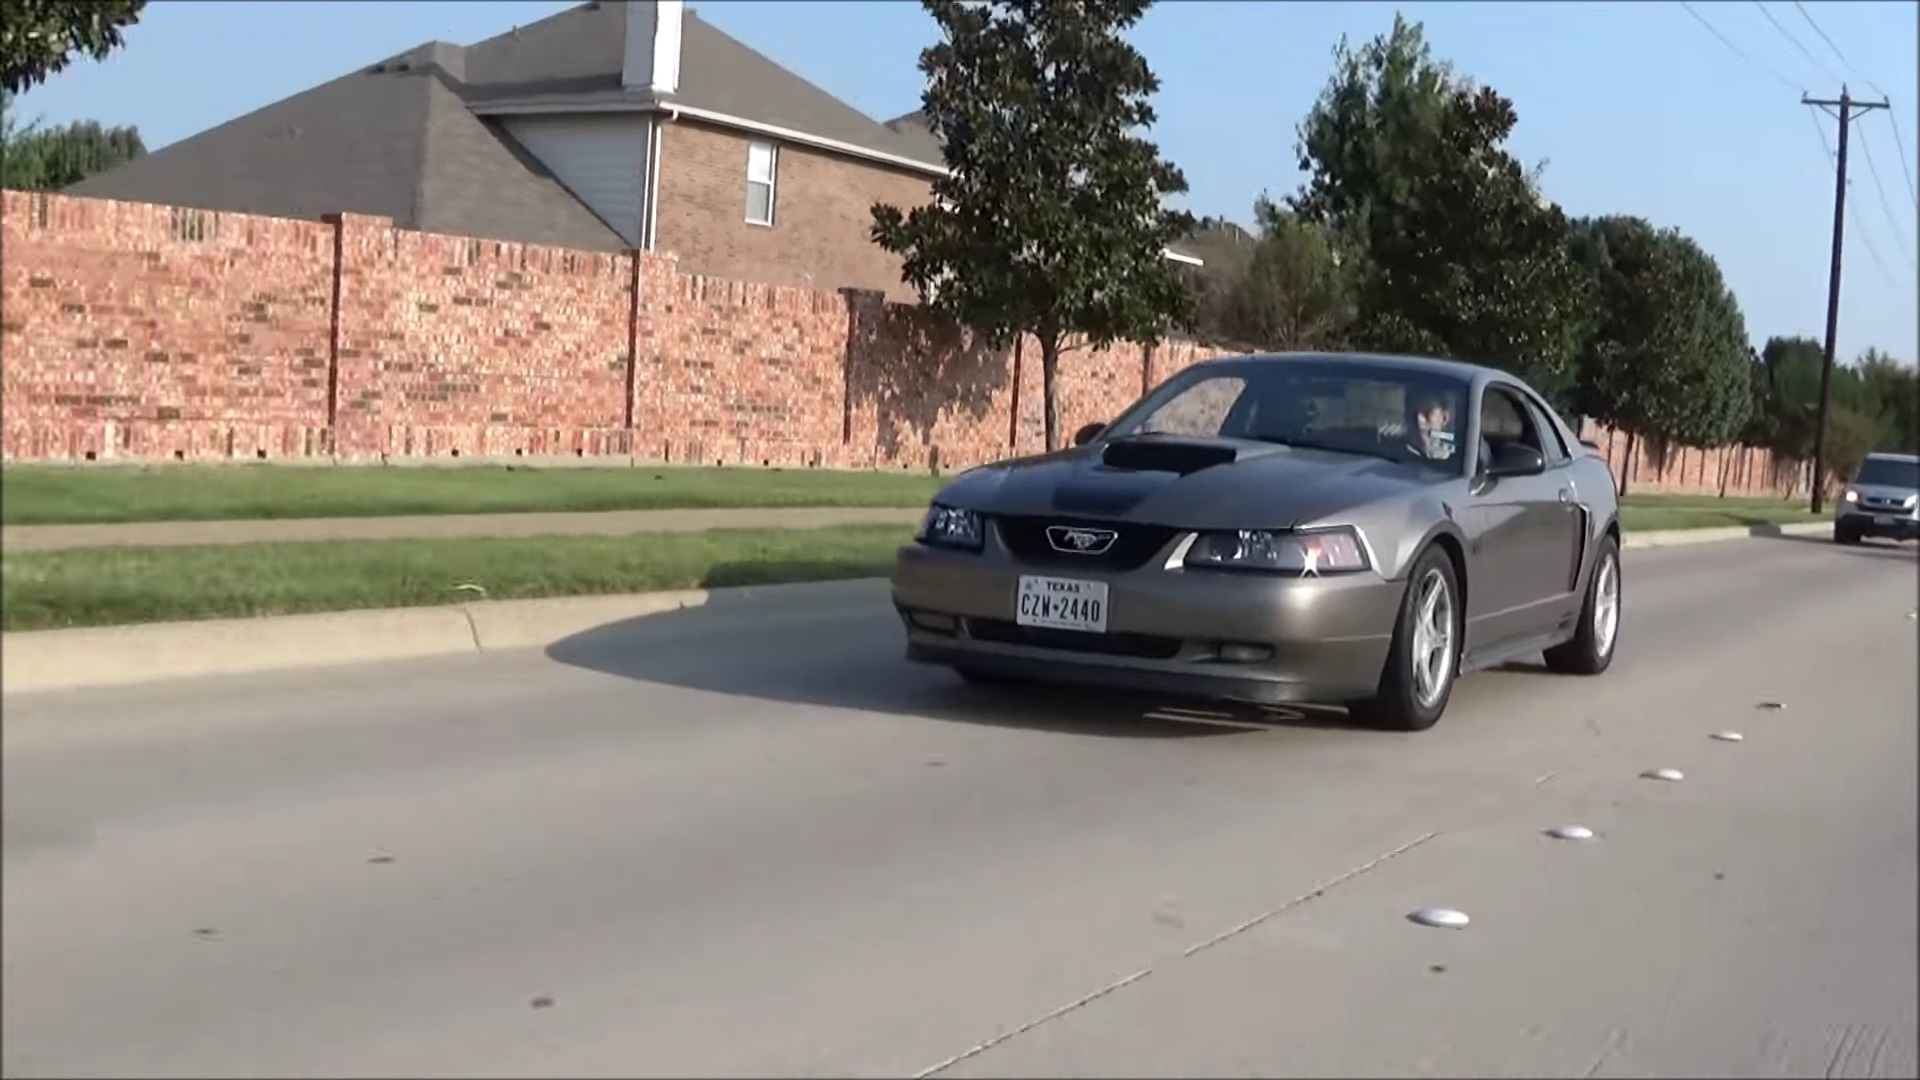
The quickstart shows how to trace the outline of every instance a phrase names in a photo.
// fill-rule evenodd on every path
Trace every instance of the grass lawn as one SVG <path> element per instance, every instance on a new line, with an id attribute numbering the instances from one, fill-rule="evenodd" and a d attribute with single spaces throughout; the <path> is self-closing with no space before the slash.
<path id="1" fill-rule="evenodd" d="M 0 587 L 5 593 L 0 628 L 9 631 L 442 604 L 478 599 L 511 599 L 888 576 L 896 549 L 910 534 L 904 527 L 879 525 L 811 529 L 735 530 L 619 537 L 359 541 L 139 548 L 129 547 L 9 553 L 0 557 Z M 1800 508 L 1773 501 L 1637 496 L 1628 499 L 1624 523 L 1629 530 L 1707 527 L 1808 519 Z M 484 593 L 458 587 L 478 584 Z"/>
<path id="2" fill-rule="evenodd" d="M 20 466 L 0 470 L 0 522 L 11 525 L 199 520 L 223 520 L 741 507 L 913 507 L 923 505 L 944 481 L 926 474 L 710 467 L 545 468 L 497 466 L 301 467 L 240 465 L 103 468 Z M 1775 500 L 1631 494 L 1625 501 L 1625 524 L 1632 529 L 1667 529 L 1813 520 L 1803 506 Z"/>
<path id="3" fill-rule="evenodd" d="M 183 466 L 103 467 L 12 466 L 0 471 L 0 521 L 7 525 L 298 518 L 751 507 L 910 507 L 924 504 L 943 481 L 923 473 L 702 467 L 607 467 L 427 466 L 381 467 Z"/>
<path id="4" fill-rule="evenodd" d="M 441 604 L 475 600 L 602 594 L 890 576 L 895 550 L 911 533 L 897 526 L 852 526 L 804 530 L 737 530 L 617 537 L 371 541 L 156 548 L 103 548 L 7 554 L 0 558 L 0 586 L 5 593 L 0 629 L 11 631 Z M 457 588 L 462 584 L 480 585 L 486 593 Z"/>
<path id="5" fill-rule="evenodd" d="M 1629 495 L 1622 500 L 1622 524 L 1625 529 L 1642 531 L 1740 526 L 1759 524 L 1794 524 L 1828 520 L 1827 515 L 1816 517 L 1807 512 L 1805 501 L 1787 502 L 1775 499 L 1743 498 L 1694 495 Z"/>

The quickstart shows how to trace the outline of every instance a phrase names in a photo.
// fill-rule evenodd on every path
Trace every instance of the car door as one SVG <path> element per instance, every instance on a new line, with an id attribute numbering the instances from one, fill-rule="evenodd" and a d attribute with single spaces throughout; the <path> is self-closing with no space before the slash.
<path id="1" fill-rule="evenodd" d="M 1550 408 L 1536 395 L 1522 390 L 1520 397 L 1543 451 L 1547 466 L 1544 476 L 1553 481 L 1559 514 L 1549 537 L 1552 547 L 1552 575 L 1546 583 L 1548 596 L 1557 599 L 1549 613 L 1549 622 L 1565 622 L 1577 616 L 1579 605 L 1579 575 L 1592 529 L 1587 495 L 1579 490 L 1574 468 L 1575 454 L 1551 416 Z"/>
<path id="2" fill-rule="evenodd" d="M 1491 478 L 1484 473 L 1488 455 L 1504 444 L 1527 445 L 1547 456 L 1538 423 L 1530 416 L 1519 389 L 1493 382 L 1483 387 L 1478 411 L 1480 443 L 1469 497 L 1478 535 L 1474 538 L 1478 570 L 1469 590 L 1478 625 L 1470 629 L 1469 640 L 1476 653 L 1546 632 L 1556 620 L 1550 604 L 1564 591 L 1566 514 L 1560 493 L 1566 481 L 1565 466 L 1538 475 Z"/>

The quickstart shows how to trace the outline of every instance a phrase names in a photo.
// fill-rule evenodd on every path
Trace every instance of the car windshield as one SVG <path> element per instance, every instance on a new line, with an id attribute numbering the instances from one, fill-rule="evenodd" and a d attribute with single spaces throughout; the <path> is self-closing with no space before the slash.
<path id="1" fill-rule="evenodd" d="M 1862 462 L 1854 481 L 1856 485 L 1880 486 L 1906 490 L 1920 489 L 1920 461 L 1911 461 L 1886 458 L 1868 458 Z"/>
<path id="2" fill-rule="evenodd" d="M 1104 434 L 1106 438 L 1158 435 L 1247 439 L 1309 449 L 1375 457 L 1451 470 L 1459 468 L 1461 454 L 1456 433 L 1463 428 L 1467 384 L 1462 380 L 1389 366 L 1342 360 L 1266 360 L 1193 369 L 1168 381 L 1118 419 Z"/>

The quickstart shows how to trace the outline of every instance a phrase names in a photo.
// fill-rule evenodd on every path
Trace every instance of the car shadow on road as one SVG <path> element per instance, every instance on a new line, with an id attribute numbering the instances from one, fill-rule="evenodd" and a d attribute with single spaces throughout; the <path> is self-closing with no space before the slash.
<path id="1" fill-rule="evenodd" d="M 568 666 L 648 683 L 784 703 L 1095 737 L 1144 739 L 1205 737 L 1292 728 L 1364 731 L 1342 709 L 1310 707 L 1267 708 L 1064 687 L 975 687 L 940 668 L 910 663 L 904 657 L 904 635 L 883 583 L 869 580 L 722 589 L 694 608 L 607 623 L 556 642 L 545 651 L 550 659 Z M 766 581 L 765 566 L 754 570 L 717 566 L 709 580 L 737 585 L 749 571 Z"/>

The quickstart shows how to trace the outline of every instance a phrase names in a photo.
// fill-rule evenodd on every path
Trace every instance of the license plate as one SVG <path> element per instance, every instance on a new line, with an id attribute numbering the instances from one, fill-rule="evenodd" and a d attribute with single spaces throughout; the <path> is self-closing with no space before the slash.
<path id="1" fill-rule="evenodd" d="M 1019 580 L 1016 621 L 1021 626 L 1099 633 L 1106 632 L 1108 613 L 1108 585 L 1102 582 L 1022 575 Z"/>
<path id="2" fill-rule="evenodd" d="M 1891 515 L 1874 515 L 1874 522 L 1877 526 L 1881 526 L 1885 527 L 1895 525 L 1897 518 Z"/>

